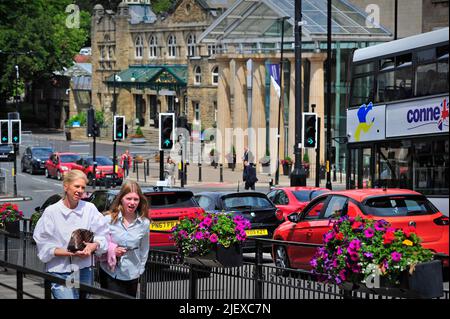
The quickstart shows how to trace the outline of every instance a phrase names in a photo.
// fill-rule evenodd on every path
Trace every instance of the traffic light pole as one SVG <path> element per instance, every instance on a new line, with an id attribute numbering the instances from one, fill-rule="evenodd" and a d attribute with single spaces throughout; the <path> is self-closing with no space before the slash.
<path id="1" fill-rule="evenodd" d="M 159 179 L 160 181 L 164 181 L 164 150 L 160 150 L 160 172 Z"/>
<path id="2" fill-rule="evenodd" d="M 320 147 L 321 143 L 320 139 L 321 129 L 321 118 L 319 117 L 317 117 L 317 131 L 316 158 L 315 178 L 315 185 L 316 187 L 320 187 L 320 152 L 321 148 Z"/>
<path id="3" fill-rule="evenodd" d="M 295 30 L 295 97 L 295 143 L 294 147 L 295 161 L 294 169 L 290 176 L 290 186 L 306 186 L 306 171 L 303 165 L 302 160 L 301 138 L 302 134 L 302 117 L 303 107 L 302 103 L 303 99 L 302 92 L 302 12 L 301 14 L 302 6 L 300 0 L 295 0 L 295 22 L 294 26 Z"/>
<path id="4" fill-rule="evenodd" d="M 332 10 L 331 0 L 327 0 L 327 62 L 326 66 L 327 80 L 327 94 L 326 98 L 327 118 L 326 157 L 326 188 L 332 190 L 331 177 L 330 161 L 331 151 L 331 67 L 331 62 L 332 57 L 331 50 L 331 36 L 332 28 L 331 30 L 332 20 L 331 18 Z M 338 116 L 338 114 L 335 115 Z"/>
<path id="5" fill-rule="evenodd" d="M 96 170 L 97 166 L 96 157 L 96 132 L 94 132 L 93 137 L 93 177 L 93 187 L 95 190 L 96 186 Z M 94 125 L 96 125 L 95 123 Z"/>
<path id="6" fill-rule="evenodd" d="M 14 159 L 14 165 L 13 172 L 14 170 L 13 177 L 13 185 L 14 195 L 16 198 L 18 194 L 17 187 L 17 164 L 16 149 L 15 145 L 13 145 Z"/>

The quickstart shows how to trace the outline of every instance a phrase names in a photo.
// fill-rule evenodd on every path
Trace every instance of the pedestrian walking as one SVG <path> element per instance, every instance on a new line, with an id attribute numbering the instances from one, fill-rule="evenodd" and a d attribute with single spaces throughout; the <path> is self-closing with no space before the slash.
<path id="1" fill-rule="evenodd" d="M 109 227 L 110 233 L 110 249 L 112 244 L 114 248 L 112 252 L 112 260 L 108 254 L 108 258 L 100 263 L 100 283 L 102 288 L 115 291 L 136 297 L 139 278 L 145 270 L 149 249 L 149 230 L 150 222 L 147 217 L 148 213 L 148 203 L 146 198 L 143 194 L 139 185 L 134 181 L 127 181 L 122 187 L 111 207 L 104 218 Z"/>
<path id="2" fill-rule="evenodd" d="M 108 226 L 103 216 L 92 203 L 81 201 L 88 180 L 85 174 L 79 170 L 72 170 L 64 175 L 63 185 L 64 191 L 63 198 L 56 203 L 47 207 L 36 225 L 33 236 L 37 246 L 38 258 L 45 263 L 45 271 L 69 282 L 72 278 L 84 284 L 93 285 L 93 254 L 100 255 L 107 251 Z M 93 243 L 85 243 L 85 249 L 74 252 L 68 251 L 68 246 L 73 232 L 78 229 L 84 229 L 93 232 L 94 238 Z M 79 299 L 80 293 L 78 289 L 52 283 L 51 288 L 52 294 L 55 299 Z"/>
<path id="3" fill-rule="evenodd" d="M 248 149 L 250 148 L 246 147 L 244 149 L 244 153 L 242 158 L 243 162 L 247 162 L 246 161 L 251 164 L 255 163 L 254 162 L 254 158 L 252 152 Z M 245 164 L 244 167 L 245 169 Z"/>
<path id="4" fill-rule="evenodd" d="M 247 161 L 245 161 L 244 164 L 243 180 L 245 183 L 245 190 L 255 190 L 255 185 L 258 180 L 258 179 L 256 175 L 256 170 L 254 166 Z"/>
<path id="5" fill-rule="evenodd" d="M 176 164 L 173 159 L 169 156 L 167 159 L 165 166 L 165 170 L 167 173 L 170 186 L 174 186 L 176 181 L 176 176 L 175 178 L 176 170 Z"/>
<path id="6" fill-rule="evenodd" d="M 128 149 L 127 149 L 124 154 L 121 155 L 121 160 L 120 165 L 124 171 L 124 175 L 127 177 L 129 173 L 129 168 L 131 167 L 132 161 L 132 157 Z"/>

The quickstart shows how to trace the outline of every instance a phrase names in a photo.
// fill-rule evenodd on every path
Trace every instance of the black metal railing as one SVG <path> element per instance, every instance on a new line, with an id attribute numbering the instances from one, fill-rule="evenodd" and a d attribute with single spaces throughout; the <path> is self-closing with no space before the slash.
<path id="1" fill-rule="evenodd" d="M 254 259 L 251 254 L 246 256 L 243 266 L 230 268 L 219 268 L 201 267 L 184 263 L 175 251 L 150 250 L 145 272 L 140 279 L 138 298 L 143 299 L 342 299 L 346 298 L 369 299 L 380 299 L 403 298 L 387 291 L 381 295 L 376 293 L 346 290 L 336 285 L 326 284 L 316 281 L 310 272 L 306 270 L 277 267 L 272 261 L 272 257 L 264 259 L 263 251 L 272 245 L 279 246 L 298 246 L 314 249 L 322 245 L 264 239 L 248 238 L 254 242 L 256 251 Z M 37 251 L 29 226 L 24 225 L 20 234 L 12 235 L 0 230 L 0 267 L 10 268 L 18 270 L 20 274 L 38 274 L 38 277 L 45 279 L 48 274 L 43 273 L 44 265 L 37 257 Z M 449 299 L 449 290 L 446 286 L 442 299 Z M 18 274 L 17 289 L 21 287 L 22 280 Z M 93 276 L 98 287 L 98 272 Z M 47 278 L 59 283 L 59 279 Z"/>

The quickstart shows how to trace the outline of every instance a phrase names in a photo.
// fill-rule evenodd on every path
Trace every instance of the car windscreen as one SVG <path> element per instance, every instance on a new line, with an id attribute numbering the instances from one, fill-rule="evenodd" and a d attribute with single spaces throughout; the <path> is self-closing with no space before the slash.
<path id="1" fill-rule="evenodd" d="M 312 191 L 308 190 L 304 190 L 300 191 L 293 191 L 293 193 L 296 198 L 299 202 L 308 202 L 312 199 L 310 198 Z"/>
<path id="2" fill-rule="evenodd" d="M 0 152 L 2 152 L 3 153 L 12 151 L 12 147 L 9 145 L 0 145 Z"/>
<path id="3" fill-rule="evenodd" d="M 382 197 L 372 198 L 367 200 L 365 204 L 365 213 L 370 215 L 382 217 L 411 216 L 416 215 L 427 215 L 436 213 L 437 209 L 423 196 L 384 196 Z"/>
<path id="4" fill-rule="evenodd" d="M 245 196 L 239 195 L 241 196 L 228 196 L 222 199 L 223 205 L 226 210 L 241 209 L 261 209 L 272 208 L 274 207 L 268 198 L 264 197 L 251 195 Z"/>
<path id="5" fill-rule="evenodd" d="M 109 158 L 105 157 L 96 157 L 96 161 L 98 166 L 112 166 L 113 164 L 113 163 Z M 93 158 L 87 158 L 86 161 L 88 165 L 93 165 Z"/>
<path id="6" fill-rule="evenodd" d="M 199 207 L 197 203 L 194 199 L 192 192 L 175 192 L 173 193 L 159 193 L 145 194 L 147 198 L 149 203 L 150 209 L 155 208 L 178 208 L 195 207 Z"/>
<path id="7" fill-rule="evenodd" d="M 52 150 L 50 149 L 34 149 L 33 152 L 33 156 L 40 159 L 47 158 L 52 154 Z"/>
<path id="8" fill-rule="evenodd" d="M 68 163 L 77 162 L 82 157 L 79 155 L 72 154 L 74 155 L 60 155 L 60 159 L 62 163 Z"/>
<path id="9" fill-rule="evenodd" d="M 312 191 L 310 195 L 311 200 L 317 197 L 318 196 L 323 194 L 329 192 L 328 190 L 314 190 L 316 191 Z"/>

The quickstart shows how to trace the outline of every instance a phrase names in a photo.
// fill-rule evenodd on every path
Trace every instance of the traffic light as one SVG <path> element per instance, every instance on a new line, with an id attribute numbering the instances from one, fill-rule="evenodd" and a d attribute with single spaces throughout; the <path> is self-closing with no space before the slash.
<path id="1" fill-rule="evenodd" d="M 160 122 L 159 131 L 160 138 L 159 149 L 162 150 L 171 150 L 173 146 L 174 142 L 173 139 L 174 123 L 175 125 L 174 118 L 174 114 L 172 113 L 160 113 L 159 124 Z"/>
<path id="2" fill-rule="evenodd" d="M 317 144 L 317 114 L 315 113 L 302 113 L 304 114 L 303 119 L 303 144 L 305 148 L 316 148 Z"/>
<path id="3" fill-rule="evenodd" d="M 113 140 L 117 141 L 118 140 L 124 140 L 126 135 L 125 126 L 125 116 L 114 116 L 113 136 Z"/>
<path id="4" fill-rule="evenodd" d="M 21 142 L 21 120 L 11 120 L 11 143 L 14 144 L 20 144 Z"/>
<path id="5" fill-rule="evenodd" d="M 1 144 L 9 144 L 9 121 L 7 120 L 0 120 L 0 140 Z"/>
<path id="6" fill-rule="evenodd" d="M 98 124 L 96 123 L 95 116 L 95 111 L 92 107 L 87 110 L 87 136 L 90 137 L 94 137 L 92 136 L 99 137 L 100 135 L 100 130 Z"/>

